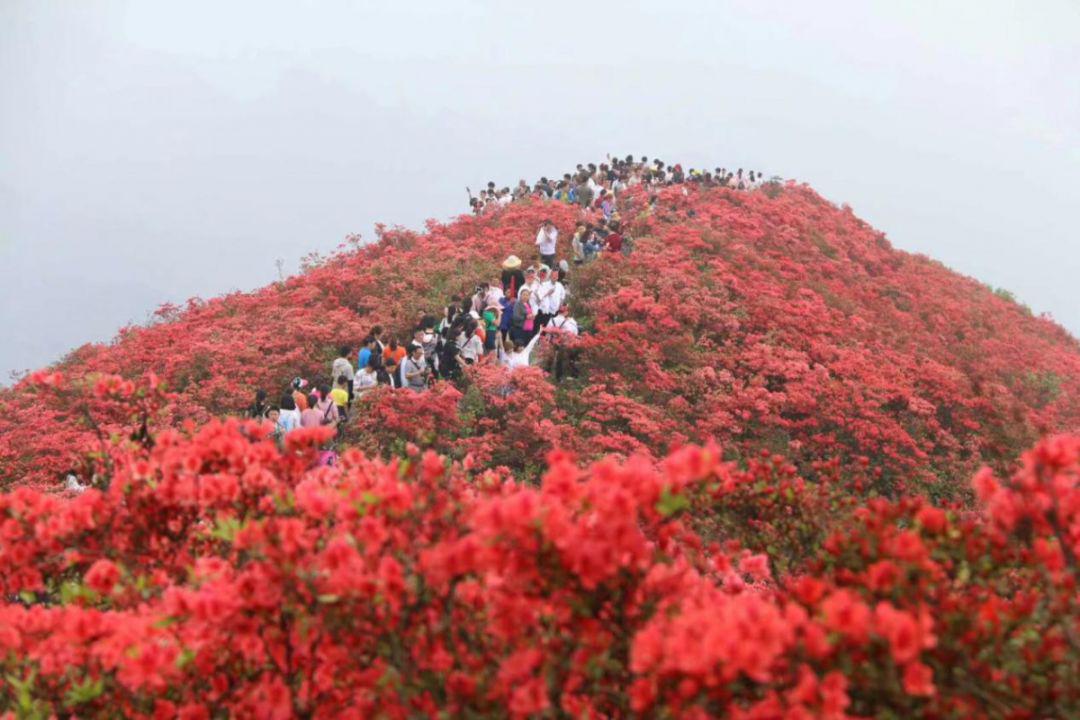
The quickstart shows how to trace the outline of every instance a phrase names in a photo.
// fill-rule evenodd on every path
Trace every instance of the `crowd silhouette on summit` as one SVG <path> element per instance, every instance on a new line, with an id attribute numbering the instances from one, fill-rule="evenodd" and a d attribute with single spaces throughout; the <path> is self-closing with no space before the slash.
<path id="1" fill-rule="evenodd" d="M 466 186 L 471 210 L 478 215 L 529 198 L 567 203 L 602 212 L 608 221 L 614 211 L 616 197 L 623 190 L 634 187 L 656 188 L 687 183 L 741 190 L 755 190 L 767 181 L 761 171 L 746 171 L 742 168 L 732 171 L 717 166 L 713 171 L 691 168 L 685 171 L 682 164 L 667 165 L 664 161 L 641 156 L 638 161 L 630 154 L 623 159 L 609 157 L 608 161 L 598 164 L 578 164 L 575 171 L 555 180 L 544 177 L 531 186 L 523 178 L 512 190 L 509 186 L 498 189 L 492 180 L 476 197 Z"/>
<path id="2" fill-rule="evenodd" d="M 554 348 L 548 369 L 557 380 L 576 374 L 576 340 L 581 329 L 569 312 L 568 278 L 573 267 L 592 262 L 607 253 L 629 255 L 635 246 L 619 214 L 617 202 L 622 192 L 633 187 L 658 188 L 690 184 L 739 190 L 757 190 L 765 181 L 761 172 L 684 169 L 681 164 L 668 165 L 659 159 L 625 157 L 598 164 L 579 164 L 575 171 L 554 182 L 544 177 L 530 187 L 524 179 L 514 188 L 497 189 L 493 181 L 477 197 L 467 188 L 472 213 L 487 214 L 516 201 L 563 202 L 582 208 L 568 246 L 560 248 L 560 231 L 550 219 L 543 222 L 535 235 L 536 260 L 527 265 L 515 254 L 504 259 L 498 281 L 480 280 L 471 293 L 451 298 L 438 315 L 424 315 L 414 326 L 411 337 L 399 337 L 376 324 L 358 347 L 342 346 L 330 366 L 329 380 L 311 384 L 296 376 L 275 403 L 260 389 L 246 415 L 273 422 L 277 440 L 297 428 L 335 426 L 340 438 L 355 401 L 380 385 L 421 393 L 437 380 L 458 381 L 464 366 L 494 361 L 512 371 L 532 364 L 535 347 L 545 338 Z M 320 457 L 320 464 L 333 464 L 337 457 L 331 445 Z M 659 198 L 650 192 L 644 212 L 652 213 Z"/>

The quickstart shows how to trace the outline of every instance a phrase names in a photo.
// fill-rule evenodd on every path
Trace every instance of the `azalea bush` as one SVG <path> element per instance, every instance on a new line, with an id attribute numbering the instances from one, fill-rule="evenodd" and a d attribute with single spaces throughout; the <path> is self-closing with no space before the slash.
<path id="1" fill-rule="evenodd" d="M 1007 481 L 980 474 L 974 481 L 986 512 L 943 511 L 920 499 L 872 502 L 846 514 L 815 556 L 782 571 L 770 557 L 721 532 L 708 540 L 692 528 L 699 503 L 720 511 L 764 475 L 725 463 L 718 447 L 684 447 L 658 463 L 642 456 L 581 467 L 567 452 L 552 453 L 539 486 L 522 485 L 506 474 L 467 469 L 427 450 L 385 463 L 348 450 L 336 467 L 315 468 L 318 448 L 334 432 L 326 428 L 296 431 L 279 448 L 261 422 L 214 421 L 193 432 L 163 431 L 152 445 L 125 445 L 97 487 L 70 498 L 23 487 L 0 497 L 0 662 L 5 678 L 0 703 L 22 716 L 205 718 L 224 712 L 244 717 L 402 717 L 443 712 L 453 715 L 832 717 L 864 716 L 1009 717 L 1070 716 L 1080 708 L 1076 553 L 1080 550 L 1080 437 L 1057 437 L 1037 447 Z"/>

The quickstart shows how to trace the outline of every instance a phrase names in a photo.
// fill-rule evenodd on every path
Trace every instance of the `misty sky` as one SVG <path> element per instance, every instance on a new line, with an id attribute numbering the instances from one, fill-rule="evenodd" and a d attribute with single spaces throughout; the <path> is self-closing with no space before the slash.
<path id="1" fill-rule="evenodd" d="M 583 3 L 267 1 L 252 2 L 1 0 L 0 10 L 0 374 L 47 364 L 85 341 L 109 339 L 125 323 L 144 321 L 157 304 L 259 286 L 275 278 L 278 257 L 291 272 L 307 251 L 332 249 L 351 231 L 370 237 L 375 221 L 418 227 L 426 217 L 447 218 L 466 209 L 465 187 L 558 173 L 609 153 L 647 155 L 695 166 L 747 167 L 808 181 L 834 202 L 846 202 L 901 248 L 929 254 L 957 270 L 1010 290 L 1037 312 L 1047 312 L 1080 335 L 1080 5 L 1074 0 L 940 2 L 596 1 Z"/>

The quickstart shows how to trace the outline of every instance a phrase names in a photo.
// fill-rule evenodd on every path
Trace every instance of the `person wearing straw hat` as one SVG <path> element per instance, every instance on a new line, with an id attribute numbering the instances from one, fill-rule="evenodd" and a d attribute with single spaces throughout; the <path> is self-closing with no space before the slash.
<path id="1" fill-rule="evenodd" d="M 512 298 L 516 298 L 518 291 L 525 285 L 525 278 L 521 268 L 522 262 L 517 255 L 511 255 L 504 261 L 501 279 L 503 291 L 506 296 Z"/>

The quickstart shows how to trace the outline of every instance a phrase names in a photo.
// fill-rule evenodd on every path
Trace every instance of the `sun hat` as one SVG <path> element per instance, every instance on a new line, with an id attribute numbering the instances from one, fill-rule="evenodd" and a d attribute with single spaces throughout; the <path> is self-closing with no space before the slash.
<path id="1" fill-rule="evenodd" d="M 506 269 L 518 269 L 521 265 L 521 260 L 518 256 L 514 255 L 510 255 L 503 263 L 503 267 Z"/>
<path id="2" fill-rule="evenodd" d="M 532 266 L 530 266 L 525 270 L 525 274 L 527 275 L 536 273 L 536 268 Z"/>

